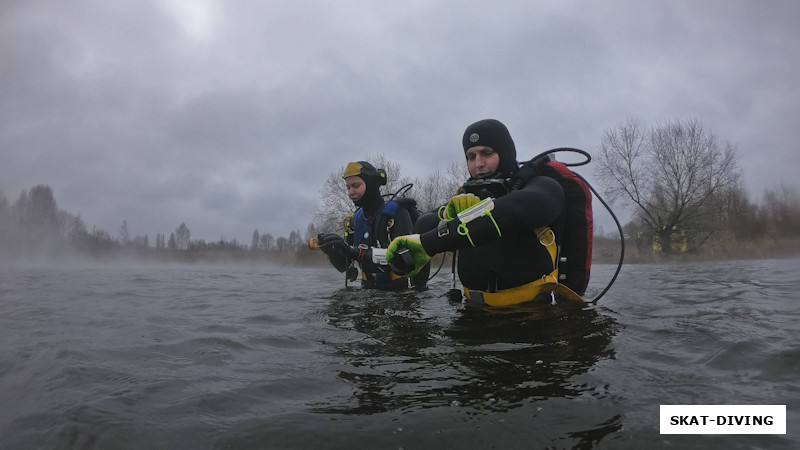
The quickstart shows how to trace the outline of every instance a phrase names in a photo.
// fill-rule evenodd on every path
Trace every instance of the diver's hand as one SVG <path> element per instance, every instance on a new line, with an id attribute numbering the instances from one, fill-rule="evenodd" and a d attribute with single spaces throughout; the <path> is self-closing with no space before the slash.
<path id="1" fill-rule="evenodd" d="M 388 247 L 386 253 L 386 259 L 393 271 L 407 277 L 411 277 L 419 273 L 420 271 L 430 259 L 421 243 L 419 233 L 413 235 L 399 236 L 392 241 Z"/>
<path id="2" fill-rule="evenodd" d="M 451 199 L 445 208 L 444 215 L 444 220 L 448 221 L 457 218 L 457 214 L 473 206 L 481 201 L 479 197 L 470 193 L 466 194 L 460 194 L 453 197 Z"/>
<path id="3" fill-rule="evenodd" d="M 342 236 L 333 233 L 329 233 L 318 236 L 318 241 L 321 250 L 328 255 L 335 254 L 349 257 L 352 255 L 353 251 L 352 247 L 346 243 Z"/>

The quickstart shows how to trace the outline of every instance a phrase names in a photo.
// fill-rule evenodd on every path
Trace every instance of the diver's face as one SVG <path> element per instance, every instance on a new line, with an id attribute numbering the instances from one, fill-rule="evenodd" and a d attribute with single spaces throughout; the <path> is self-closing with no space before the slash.
<path id="1" fill-rule="evenodd" d="M 499 165 L 499 155 L 493 148 L 486 146 L 477 146 L 469 148 L 466 152 L 466 156 L 468 168 L 471 177 L 477 179 L 487 178 L 496 172 Z"/>
<path id="2" fill-rule="evenodd" d="M 345 178 L 347 193 L 350 200 L 354 202 L 359 200 L 364 194 L 366 190 L 366 184 L 362 178 L 358 176 L 351 176 L 346 178 Z"/>

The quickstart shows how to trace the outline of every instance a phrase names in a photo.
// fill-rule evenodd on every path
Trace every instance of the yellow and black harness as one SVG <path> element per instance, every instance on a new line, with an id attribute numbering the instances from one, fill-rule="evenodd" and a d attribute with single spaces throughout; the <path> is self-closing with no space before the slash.
<path id="1" fill-rule="evenodd" d="M 558 296 L 565 299 L 575 301 L 584 301 L 581 296 L 565 285 L 559 282 L 558 264 L 559 254 L 554 232 L 548 227 L 544 227 L 535 229 L 539 242 L 548 250 L 553 264 L 553 271 L 532 282 L 519 286 L 494 292 L 471 290 L 465 287 L 463 289 L 469 305 L 478 307 L 487 306 L 509 306 L 533 300 L 541 294 L 549 292 L 553 297 Z"/>

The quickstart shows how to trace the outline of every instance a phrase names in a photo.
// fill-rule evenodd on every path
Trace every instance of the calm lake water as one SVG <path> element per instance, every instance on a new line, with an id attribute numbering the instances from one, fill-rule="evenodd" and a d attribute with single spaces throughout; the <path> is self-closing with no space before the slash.
<path id="1" fill-rule="evenodd" d="M 243 266 L 0 267 L 0 449 L 292 449 L 655 448 L 800 448 L 800 259 L 712 263 L 625 266 L 614 286 L 596 306 L 528 305 L 501 311 L 470 311 L 446 299 L 450 274 L 440 274 L 425 293 L 382 293 L 344 287 L 343 277 L 331 268 L 295 269 Z M 787 404 L 787 435 L 659 435 L 659 404 Z M 595 266 L 587 298 L 595 297 L 612 275 L 615 266 Z"/>

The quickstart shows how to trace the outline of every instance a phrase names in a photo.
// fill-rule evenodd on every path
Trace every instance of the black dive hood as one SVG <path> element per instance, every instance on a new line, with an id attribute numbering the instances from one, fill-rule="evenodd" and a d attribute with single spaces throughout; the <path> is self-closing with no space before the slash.
<path id="1" fill-rule="evenodd" d="M 368 210 L 383 203 L 380 191 L 380 186 L 386 185 L 387 181 L 386 173 L 384 169 L 377 169 L 372 165 L 365 161 L 360 161 L 356 162 L 350 162 L 346 167 L 342 178 L 345 179 L 352 176 L 357 176 L 361 178 L 367 186 L 364 195 L 353 203 L 357 206 Z"/>

